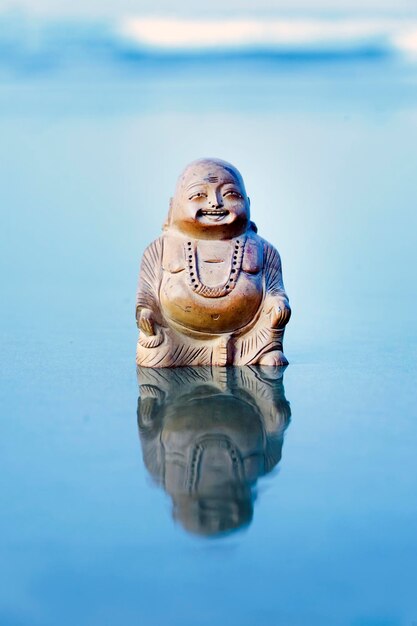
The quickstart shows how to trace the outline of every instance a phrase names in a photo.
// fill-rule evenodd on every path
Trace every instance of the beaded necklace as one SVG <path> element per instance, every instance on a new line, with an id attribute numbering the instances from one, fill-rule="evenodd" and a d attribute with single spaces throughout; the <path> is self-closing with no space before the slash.
<path id="1" fill-rule="evenodd" d="M 188 272 L 188 281 L 191 288 L 195 293 L 207 298 L 217 298 L 225 296 L 233 290 L 235 286 L 241 270 L 243 256 L 246 240 L 246 236 L 235 239 L 229 275 L 224 284 L 212 287 L 210 287 L 201 282 L 198 273 L 198 267 L 196 245 L 191 241 L 187 241 L 184 245 L 184 249 Z"/>

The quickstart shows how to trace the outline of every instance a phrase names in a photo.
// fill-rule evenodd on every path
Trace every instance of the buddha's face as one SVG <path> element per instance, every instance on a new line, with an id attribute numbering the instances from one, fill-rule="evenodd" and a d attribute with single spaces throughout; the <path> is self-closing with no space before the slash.
<path id="1" fill-rule="evenodd" d="M 175 195 L 172 201 L 169 225 L 186 234 L 208 239 L 228 239 L 239 235 L 247 229 L 250 217 L 249 202 L 241 175 L 234 167 L 224 161 L 207 159 L 195 162 L 188 166 L 178 181 Z"/>

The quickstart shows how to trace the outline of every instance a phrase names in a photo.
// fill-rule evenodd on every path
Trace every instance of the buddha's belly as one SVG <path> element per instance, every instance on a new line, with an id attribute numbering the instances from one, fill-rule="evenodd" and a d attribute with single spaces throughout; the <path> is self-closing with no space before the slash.
<path id="1" fill-rule="evenodd" d="M 175 274 L 164 272 L 160 292 L 160 302 L 165 318 L 191 330 L 216 334 L 221 333 L 233 332 L 247 325 L 255 316 L 261 304 L 263 297 L 262 274 L 251 275 L 241 272 L 234 289 L 224 296 L 215 298 L 207 297 L 194 293 L 187 283 L 185 271 Z"/>

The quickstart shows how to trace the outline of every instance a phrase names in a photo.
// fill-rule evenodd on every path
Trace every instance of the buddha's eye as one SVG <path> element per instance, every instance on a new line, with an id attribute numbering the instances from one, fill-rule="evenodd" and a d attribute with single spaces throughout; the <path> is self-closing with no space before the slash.
<path id="1" fill-rule="evenodd" d="M 193 194 L 189 197 L 189 200 L 191 200 L 203 198 L 207 198 L 207 194 L 206 194 L 203 192 L 197 192 Z"/>
<path id="2" fill-rule="evenodd" d="M 228 190 L 222 195 L 225 197 L 229 197 L 242 198 L 242 195 L 238 192 L 235 190 Z"/>

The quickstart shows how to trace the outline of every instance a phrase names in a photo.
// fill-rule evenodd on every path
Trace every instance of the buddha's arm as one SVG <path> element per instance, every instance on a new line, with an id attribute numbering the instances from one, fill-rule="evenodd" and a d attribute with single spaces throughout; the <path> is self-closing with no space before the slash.
<path id="1" fill-rule="evenodd" d="M 159 315 L 159 307 L 158 292 L 162 262 L 162 250 L 163 246 L 161 237 L 150 244 L 146 249 L 143 255 L 141 265 L 138 284 L 136 300 L 136 318 L 139 328 L 149 335 L 154 335 L 154 321 L 158 321 Z"/>
<path id="2" fill-rule="evenodd" d="M 282 268 L 280 256 L 277 250 L 266 241 L 264 250 L 265 256 L 264 264 L 266 295 L 266 305 L 271 313 L 271 318 L 273 327 L 277 328 L 285 326 L 290 319 L 291 311 L 288 298 L 284 287 L 282 275 Z"/>

